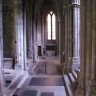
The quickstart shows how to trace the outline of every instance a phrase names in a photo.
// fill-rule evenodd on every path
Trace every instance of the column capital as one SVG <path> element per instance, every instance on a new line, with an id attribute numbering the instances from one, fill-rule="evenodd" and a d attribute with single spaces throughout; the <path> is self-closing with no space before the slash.
<path id="1" fill-rule="evenodd" d="M 80 8 L 80 4 L 74 3 L 72 3 L 72 7 L 75 8 Z"/>
<path id="2" fill-rule="evenodd" d="M 69 8 L 73 7 L 72 6 L 72 4 L 67 4 L 63 6 L 64 9 Z"/>
<path id="3" fill-rule="evenodd" d="M 76 8 L 80 8 L 80 4 L 74 3 L 70 4 L 68 4 L 63 6 L 64 9 L 69 8 L 73 8 L 71 7 Z"/>

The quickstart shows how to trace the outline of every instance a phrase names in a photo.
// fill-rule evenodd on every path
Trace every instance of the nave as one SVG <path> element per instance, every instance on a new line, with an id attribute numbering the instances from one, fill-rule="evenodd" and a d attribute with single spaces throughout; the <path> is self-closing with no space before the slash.
<path id="1" fill-rule="evenodd" d="M 67 74 L 63 74 L 62 76 L 62 68 L 59 61 L 59 58 L 57 57 L 49 58 L 51 57 L 46 57 L 42 59 L 39 59 L 35 66 L 30 70 L 29 69 L 29 73 L 23 77 L 23 78 L 20 82 L 20 77 L 18 77 L 17 82 L 14 83 L 17 83 L 19 81 L 18 87 L 17 85 L 16 88 L 14 88 L 13 92 L 8 92 L 11 93 L 9 96 L 11 95 L 12 96 L 74 96 L 74 92 L 76 88 L 76 86 L 75 86 L 77 82 L 76 79 L 77 81 L 77 71 L 72 71 L 74 72 Z M 23 75 L 25 74 L 27 73 L 23 73 Z M 6 94 L 8 94 L 7 92 Z"/>
<path id="2" fill-rule="evenodd" d="M 0 0 L 0 96 L 27 96 L 31 94 L 36 96 L 49 95 L 54 96 L 59 94 L 59 96 L 63 95 L 72 96 L 96 96 L 96 0 Z M 51 58 L 53 56 L 60 56 L 60 63 L 53 62 Z M 44 59 L 43 56 L 50 56 L 50 58 L 48 57 Z M 48 90 L 47 87 L 51 87 Z M 52 85 L 54 90 L 52 90 Z M 55 61 L 57 60 L 55 57 Z M 78 70 L 75 68 L 79 68 Z M 59 83 L 56 81 L 60 81 Z M 62 93 L 60 92 L 58 91 L 62 91 Z M 62 90 L 61 89 L 62 86 Z"/>

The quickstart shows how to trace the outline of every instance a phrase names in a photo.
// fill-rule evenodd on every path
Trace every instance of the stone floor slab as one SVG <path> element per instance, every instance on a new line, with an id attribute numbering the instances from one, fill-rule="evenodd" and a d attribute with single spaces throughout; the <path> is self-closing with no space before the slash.
<path id="1" fill-rule="evenodd" d="M 38 77 L 33 77 L 29 83 L 29 86 L 64 86 L 62 78 L 63 77 L 59 78 L 54 78 L 50 77 L 44 78 L 40 77 L 42 78 Z"/>
<path id="2" fill-rule="evenodd" d="M 21 96 L 36 96 L 37 95 L 37 91 L 35 90 L 25 90 L 22 94 Z"/>
<path id="3" fill-rule="evenodd" d="M 54 93 L 52 92 L 41 92 L 41 96 L 54 96 Z"/>

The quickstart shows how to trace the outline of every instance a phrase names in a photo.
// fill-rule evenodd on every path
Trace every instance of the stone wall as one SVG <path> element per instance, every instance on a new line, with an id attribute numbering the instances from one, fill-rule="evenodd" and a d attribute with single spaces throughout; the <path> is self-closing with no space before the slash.
<path id="1" fill-rule="evenodd" d="M 14 8 L 12 7 L 14 7 L 11 1 L 12 0 L 6 1 L 8 0 L 3 0 L 3 13 L 2 11 L 3 15 L 3 38 L 4 52 L 4 57 L 10 57 L 8 58 L 12 57 L 12 53 L 13 45 L 12 46 L 13 42 L 12 44 L 13 39 L 13 35 L 14 29 L 13 24 L 14 26 Z"/>

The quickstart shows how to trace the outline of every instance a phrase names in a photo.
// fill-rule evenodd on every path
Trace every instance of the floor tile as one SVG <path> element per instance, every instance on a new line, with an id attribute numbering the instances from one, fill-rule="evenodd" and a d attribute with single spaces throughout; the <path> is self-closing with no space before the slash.
<path id="1" fill-rule="evenodd" d="M 33 77 L 29 83 L 30 86 L 64 86 L 62 78 L 63 77 L 59 78 L 55 78 L 49 77 L 43 78 L 37 77 Z"/>
<path id="2" fill-rule="evenodd" d="M 41 92 L 41 96 L 54 96 L 54 93 L 50 92 Z"/>
<path id="3" fill-rule="evenodd" d="M 35 90 L 25 90 L 22 94 L 21 96 L 36 96 L 37 95 L 37 91 Z"/>

